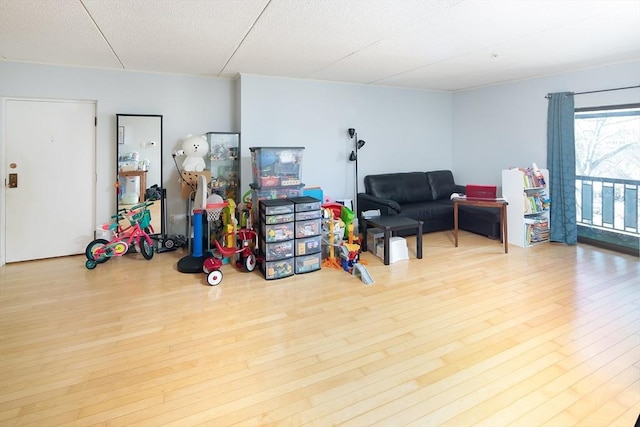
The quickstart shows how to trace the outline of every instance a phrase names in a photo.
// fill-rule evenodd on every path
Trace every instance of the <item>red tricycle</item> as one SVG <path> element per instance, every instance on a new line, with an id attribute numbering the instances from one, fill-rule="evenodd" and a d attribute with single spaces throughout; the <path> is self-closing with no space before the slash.
<path id="1" fill-rule="evenodd" d="M 216 247 L 213 251 L 214 255 L 204 260 L 203 267 L 204 274 L 207 274 L 207 283 L 211 286 L 215 286 L 222 282 L 223 274 L 220 269 L 223 264 L 223 259 L 231 257 L 235 255 L 236 259 L 236 267 L 249 273 L 255 269 L 257 261 L 254 251 L 257 240 L 257 233 L 251 229 L 243 228 L 231 233 L 226 233 L 221 237 L 224 242 L 228 236 L 235 236 L 236 242 L 236 247 L 225 247 L 216 239 L 213 240 Z"/>

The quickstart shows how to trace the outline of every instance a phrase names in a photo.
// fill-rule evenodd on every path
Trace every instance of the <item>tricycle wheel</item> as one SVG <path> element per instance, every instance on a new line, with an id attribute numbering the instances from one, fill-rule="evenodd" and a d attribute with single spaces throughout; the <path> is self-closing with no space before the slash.
<path id="1" fill-rule="evenodd" d="M 86 268 L 89 269 L 94 269 L 97 265 L 96 261 L 92 260 L 87 260 L 85 263 Z"/>
<path id="2" fill-rule="evenodd" d="M 207 283 L 211 286 L 215 286 L 222 282 L 223 277 L 223 273 L 219 270 L 214 270 L 207 274 Z"/>
<path id="3" fill-rule="evenodd" d="M 255 269 L 256 265 L 256 256 L 252 253 L 250 253 L 244 260 L 244 267 L 246 271 L 251 272 Z"/>

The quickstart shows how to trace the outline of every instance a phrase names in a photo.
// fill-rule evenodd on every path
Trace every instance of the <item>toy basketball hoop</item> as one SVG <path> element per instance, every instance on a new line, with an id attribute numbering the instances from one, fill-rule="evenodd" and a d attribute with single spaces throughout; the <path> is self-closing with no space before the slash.
<path id="1" fill-rule="evenodd" d="M 207 216 L 207 221 L 212 222 L 219 220 L 221 213 L 224 208 L 228 206 L 228 202 L 224 202 L 220 203 L 207 203 L 206 208 Z"/>
<path id="2" fill-rule="evenodd" d="M 222 210 L 229 205 L 228 201 L 224 201 L 222 197 L 217 194 L 213 194 L 207 198 L 205 202 L 204 210 L 206 210 L 207 218 L 208 222 L 213 222 L 219 220 Z"/>

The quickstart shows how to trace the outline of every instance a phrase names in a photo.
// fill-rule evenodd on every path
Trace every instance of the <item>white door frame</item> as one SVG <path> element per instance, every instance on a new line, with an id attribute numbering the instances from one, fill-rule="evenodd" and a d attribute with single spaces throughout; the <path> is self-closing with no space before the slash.
<path id="1" fill-rule="evenodd" d="M 6 226 L 6 192 L 7 184 L 5 181 L 7 178 L 6 162 L 7 136 L 6 118 L 8 101 L 34 101 L 57 102 L 88 102 L 93 103 L 96 115 L 97 117 L 97 101 L 93 100 L 66 99 L 50 98 L 16 97 L 0 97 L 0 175 L 2 178 L 2 182 L 0 186 L 0 267 L 5 265 L 6 261 L 6 238 L 5 234 Z M 93 225 L 94 231 L 96 226 L 96 215 L 97 181 L 94 173 L 93 192 Z M 97 125 L 94 129 L 94 171 L 97 171 Z"/>
<path id="2" fill-rule="evenodd" d="M 5 265 L 5 261 L 6 257 L 5 252 L 5 235 L 4 230 L 6 230 L 5 205 L 6 201 L 6 187 L 7 183 L 5 181 L 7 178 L 5 167 L 6 151 L 6 102 L 7 98 L 4 97 L 0 99 L 0 175 L 2 178 L 2 182 L 0 186 L 0 230 L 3 232 L 0 232 L 0 267 Z"/>

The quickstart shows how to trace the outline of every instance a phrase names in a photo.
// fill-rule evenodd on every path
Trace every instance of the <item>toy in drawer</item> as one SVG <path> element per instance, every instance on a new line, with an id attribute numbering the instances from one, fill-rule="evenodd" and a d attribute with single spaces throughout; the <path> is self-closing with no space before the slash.
<path id="1" fill-rule="evenodd" d="M 266 261 L 271 261 L 283 259 L 288 258 L 294 256 L 294 240 L 289 240 L 281 242 L 267 243 L 262 239 L 260 242 L 260 249 Z"/>
<path id="2" fill-rule="evenodd" d="M 295 239 L 295 254 L 296 256 L 312 254 L 320 252 L 321 248 L 321 236 L 316 236 L 300 239 Z"/>
<path id="3" fill-rule="evenodd" d="M 261 214 L 268 215 L 276 215 L 290 213 L 294 213 L 294 206 L 292 202 L 288 200 L 284 199 L 271 199 L 267 200 L 260 200 L 259 205 Z"/>
<path id="4" fill-rule="evenodd" d="M 260 186 L 263 187 L 271 187 L 280 186 L 280 177 L 276 176 L 262 176 L 264 177 L 260 177 Z"/>
<path id="5" fill-rule="evenodd" d="M 280 180 L 280 185 L 283 186 L 292 186 L 299 185 L 301 184 L 300 180 L 296 178 L 286 177 L 282 177 Z"/>
<path id="6" fill-rule="evenodd" d="M 293 239 L 294 237 L 294 225 L 293 221 L 288 223 L 274 224 L 262 224 L 261 229 L 265 241 L 270 243 Z"/>
<path id="7" fill-rule="evenodd" d="M 290 213 L 271 215 L 265 215 L 263 212 L 261 215 L 261 219 L 264 224 L 274 224 L 290 222 L 294 221 L 294 213 Z"/>
<path id="8" fill-rule="evenodd" d="M 295 211 L 297 212 L 317 210 L 321 210 L 321 201 L 312 197 L 308 196 L 302 196 L 298 197 L 290 197 L 289 200 L 293 202 L 295 206 Z"/>
<path id="9" fill-rule="evenodd" d="M 267 280 L 276 279 L 282 278 L 290 276 L 294 274 L 294 258 L 289 258 L 280 260 L 272 261 L 263 261 L 261 265 L 263 274 Z"/>
<path id="10" fill-rule="evenodd" d="M 320 218 L 316 219 L 309 220 L 303 221 L 295 221 L 295 238 L 302 238 L 319 235 L 321 234 L 321 219 Z"/>
<path id="11" fill-rule="evenodd" d="M 295 273 L 297 274 L 306 273 L 314 271 L 320 270 L 322 261 L 320 253 L 310 255 L 295 257 Z"/>
<path id="12" fill-rule="evenodd" d="M 297 221 L 301 221 L 320 218 L 322 217 L 322 210 L 314 210 L 312 211 L 307 211 L 295 212 L 295 220 Z"/>

